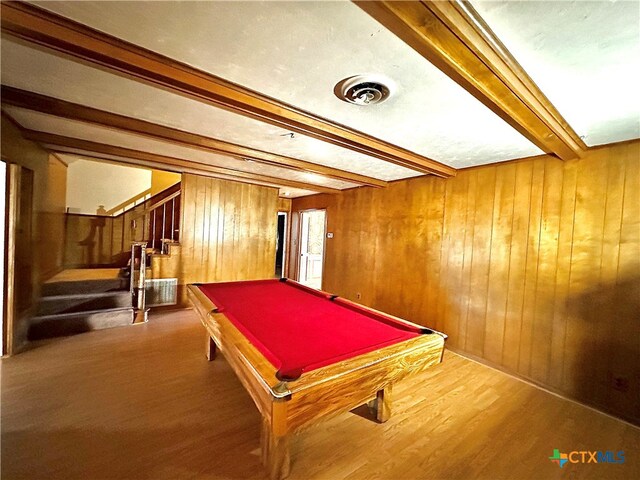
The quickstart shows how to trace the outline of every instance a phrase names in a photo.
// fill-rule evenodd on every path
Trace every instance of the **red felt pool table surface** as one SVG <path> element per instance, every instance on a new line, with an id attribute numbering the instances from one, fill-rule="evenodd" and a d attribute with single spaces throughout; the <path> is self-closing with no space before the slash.
<path id="1" fill-rule="evenodd" d="M 421 334 L 421 328 L 400 321 L 394 318 L 293 282 L 274 279 L 238 282 L 203 284 L 197 285 L 220 312 L 224 314 L 274 366 L 282 379 L 294 379 L 306 372 L 413 338 Z"/>

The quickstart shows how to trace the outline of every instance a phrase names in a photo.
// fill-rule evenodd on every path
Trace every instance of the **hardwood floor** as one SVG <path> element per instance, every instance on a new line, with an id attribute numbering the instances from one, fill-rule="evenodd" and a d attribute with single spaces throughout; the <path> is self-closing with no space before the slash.
<path id="1" fill-rule="evenodd" d="M 203 329 L 193 312 L 189 310 L 152 315 L 149 323 L 88 333 L 45 344 L 12 358 L 1 360 L 2 380 L 2 478 L 11 479 L 195 478 L 216 479 L 247 478 L 267 479 L 259 459 L 260 416 L 221 354 L 211 363 L 204 358 L 202 343 Z M 341 415 L 300 435 L 293 447 L 292 479 L 443 479 L 640 478 L 640 429 L 550 394 L 504 374 L 447 351 L 444 363 L 394 388 L 393 416 L 385 425 L 365 420 L 366 408 Z M 626 464 L 567 464 L 561 469 L 547 459 L 556 447 L 562 452 L 586 450 L 625 451 Z"/>

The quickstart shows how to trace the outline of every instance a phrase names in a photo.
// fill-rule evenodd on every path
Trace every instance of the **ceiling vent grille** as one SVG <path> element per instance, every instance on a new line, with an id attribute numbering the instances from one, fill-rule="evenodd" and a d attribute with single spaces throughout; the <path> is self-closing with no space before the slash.
<path id="1" fill-rule="evenodd" d="M 384 78 L 379 75 L 359 75 L 342 80 L 336 85 L 334 92 L 338 98 L 349 103 L 364 106 L 373 105 L 381 103 L 388 99 L 393 92 L 394 86 L 390 80 Z"/>

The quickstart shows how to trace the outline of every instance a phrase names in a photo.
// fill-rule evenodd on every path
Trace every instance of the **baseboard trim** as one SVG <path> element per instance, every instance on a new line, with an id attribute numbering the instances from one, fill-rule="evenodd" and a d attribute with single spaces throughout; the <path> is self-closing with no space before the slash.
<path id="1" fill-rule="evenodd" d="M 640 430 L 640 425 L 634 423 L 630 420 L 626 419 L 606 410 L 602 407 L 586 403 L 577 399 L 567 396 L 562 392 L 540 383 L 527 377 L 522 376 L 508 370 L 503 367 L 471 354 L 450 347 L 446 345 L 445 347 L 449 352 L 467 359 L 473 362 L 503 373 L 515 379 L 567 401 L 574 403 L 611 418 L 624 423 L 636 429 Z"/>

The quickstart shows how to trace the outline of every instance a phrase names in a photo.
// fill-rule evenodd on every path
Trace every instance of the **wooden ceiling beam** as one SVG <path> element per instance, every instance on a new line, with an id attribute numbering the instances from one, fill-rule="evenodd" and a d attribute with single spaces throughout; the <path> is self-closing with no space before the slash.
<path id="1" fill-rule="evenodd" d="M 428 158 L 271 98 L 213 75 L 106 34 L 27 3 L 10 1 L 0 3 L 2 30 L 11 35 L 116 71 L 146 82 L 164 87 L 172 91 L 227 110 L 379 159 L 425 173 L 446 177 L 455 175 L 455 169 Z"/>
<path id="2" fill-rule="evenodd" d="M 357 5 L 428 60 L 546 153 L 553 154 L 564 160 L 579 158 L 588 147 L 564 119 L 470 4 L 463 0 L 441 1 L 356 1 Z"/>
<path id="3" fill-rule="evenodd" d="M 31 110 L 55 116 L 99 125 L 149 137 L 158 140 L 167 141 L 184 147 L 195 148 L 212 153 L 228 155 L 238 159 L 247 159 L 270 165 L 319 175 L 364 186 L 386 187 L 388 182 L 370 177 L 325 166 L 301 160 L 254 149 L 208 137 L 101 110 L 61 100 L 51 97 L 7 86 L 2 85 L 0 98 L 3 104 Z"/>
<path id="4" fill-rule="evenodd" d="M 256 173 L 215 166 L 183 159 L 100 143 L 96 142 L 22 128 L 21 133 L 25 138 L 47 146 L 61 147 L 117 157 L 122 157 L 147 162 L 151 162 L 159 166 L 167 166 L 182 169 L 196 170 L 222 178 L 246 182 L 256 181 L 260 183 L 309 190 L 322 193 L 340 193 L 338 189 L 302 182 L 273 177 Z"/>

